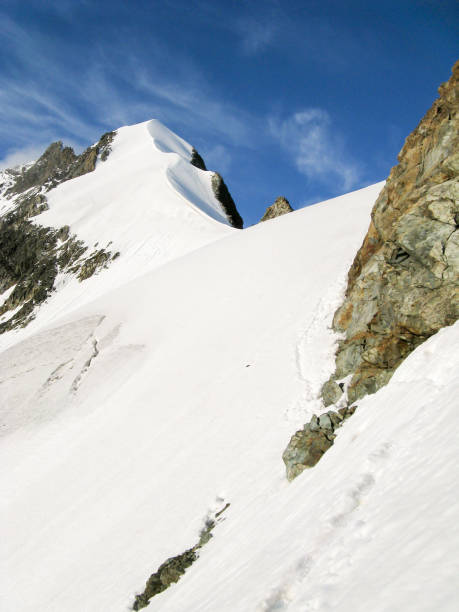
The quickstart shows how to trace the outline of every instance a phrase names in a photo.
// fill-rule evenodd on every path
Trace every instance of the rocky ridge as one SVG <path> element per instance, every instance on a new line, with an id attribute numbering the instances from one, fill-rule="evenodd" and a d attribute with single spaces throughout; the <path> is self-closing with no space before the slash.
<path id="1" fill-rule="evenodd" d="M 263 222 L 268 220 L 288 213 L 294 211 L 290 204 L 288 200 L 284 197 L 280 195 L 271 206 L 267 207 L 265 213 L 259 222 Z"/>
<path id="2" fill-rule="evenodd" d="M 388 382 L 395 370 L 410 352 L 441 328 L 453 324 L 459 316 L 459 119 L 459 61 L 453 67 L 451 79 L 439 88 L 439 97 L 416 128 L 408 137 L 398 157 L 399 164 L 394 167 L 372 211 L 370 227 L 349 271 L 345 299 L 334 315 L 333 330 L 345 336 L 340 340 L 336 356 L 336 370 L 321 390 L 325 406 L 334 403 L 342 396 L 342 380 L 350 376 L 350 381 L 345 391 L 350 402 L 376 391 Z"/>
<path id="3" fill-rule="evenodd" d="M 232 226 L 238 229 L 243 229 L 243 220 L 238 211 L 235 203 L 223 179 L 219 173 L 214 172 L 211 181 L 211 185 L 216 198 L 222 205 L 226 215 Z"/>

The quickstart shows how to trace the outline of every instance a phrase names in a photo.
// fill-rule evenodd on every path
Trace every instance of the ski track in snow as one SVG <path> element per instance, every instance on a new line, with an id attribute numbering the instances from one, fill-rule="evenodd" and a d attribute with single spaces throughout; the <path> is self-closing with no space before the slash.
<path id="1" fill-rule="evenodd" d="M 313 612 L 319 610 L 328 610 L 328 607 L 321 607 L 322 602 L 317 599 L 305 599 L 300 597 L 304 581 L 308 580 L 310 574 L 319 561 L 321 568 L 326 567 L 328 572 L 321 572 L 321 585 L 324 590 L 338 580 L 342 580 L 342 575 L 351 562 L 351 557 L 357 547 L 369 541 L 372 536 L 359 512 L 360 507 L 377 483 L 378 473 L 383 468 L 383 464 L 391 459 L 392 444 L 383 442 L 376 450 L 370 453 L 362 471 L 353 485 L 340 500 L 341 510 L 328 518 L 325 530 L 316 538 L 318 542 L 313 549 L 306 548 L 304 555 L 298 557 L 284 577 L 273 589 L 267 598 L 256 608 L 256 612 L 274 612 L 287 610 L 294 601 L 305 612 Z M 346 533 L 351 533 L 352 548 L 342 541 Z"/>

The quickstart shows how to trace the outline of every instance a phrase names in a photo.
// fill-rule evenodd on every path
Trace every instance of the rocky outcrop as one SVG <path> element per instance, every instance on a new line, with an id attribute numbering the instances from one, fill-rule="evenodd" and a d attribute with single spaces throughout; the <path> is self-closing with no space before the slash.
<path id="1" fill-rule="evenodd" d="M 62 142 L 58 141 L 51 144 L 36 162 L 19 173 L 13 186 L 7 191 L 6 196 L 23 193 L 25 191 L 33 187 L 39 187 L 63 180 L 70 168 L 77 158 L 71 147 L 64 147 Z"/>
<path id="2" fill-rule="evenodd" d="M 222 522 L 222 515 L 231 504 L 226 503 L 224 507 L 213 515 L 206 517 L 203 528 L 200 533 L 199 540 L 196 545 L 182 553 L 168 559 L 159 566 L 158 570 L 151 575 L 146 584 L 144 591 L 135 597 L 133 608 L 136 611 L 145 608 L 149 603 L 152 597 L 162 592 L 178 581 L 189 567 L 198 559 L 199 550 L 213 537 L 212 532 L 218 522 Z"/>
<path id="3" fill-rule="evenodd" d="M 243 227 L 243 220 L 237 209 L 234 201 L 221 175 L 216 172 L 212 173 L 211 183 L 212 189 L 216 198 L 220 202 L 229 221 L 233 227 L 240 229 Z M 190 163 L 197 168 L 204 171 L 208 171 L 204 160 L 195 148 L 192 148 Z"/>
<path id="4" fill-rule="evenodd" d="M 133 610 L 137 611 L 147 606 L 151 598 L 165 590 L 174 583 L 176 583 L 185 572 L 187 568 L 191 566 L 197 558 L 197 552 L 192 548 L 180 554 L 165 561 L 154 574 L 152 574 L 147 582 L 144 592 L 137 596 L 133 605 Z"/>
<path id="5" fill-rule="evenodd" d="M 204 171 L 208 170 L 207 169 L 204 160 L 195 148 L 192 148 L 192 152 L 190 162 L 192 165 Z"/>
<path id="6" fill-rule="evenodd" d="M 243 220 L 239 213 L 228 189 L 220 174 L 214 171 L 211 181 L 212 188 L 216 198 L 222 205 L 226 215 L 232 226 L 239 229 L 243 229 Z"/>
<path id="7" fill-rule="evenodd" d="M 260 221 L 263 222 L 268 220 L 288 213 L 293 211 L 293 209 L 288 201 L 284 196 L 279 196 L 272 205 L 267 208 L 264 215 Z"/>
<path id="8" fill-rule="evenodd" d="M 300 430 L 293 435 L 282 456 L 286 468 L 287 477 L 290 482 L 306 469 L 315 466 L 324 454 L 333 444 L 336 437 L 335 430 L 341 427 L 345 419 L 349 418 L 355 411 L 357 406 L 340 408 L 337 412 L 329 411 L 319 416 L 313 415 L 310 421 Z"/>
<path id="9" fill-rule="evenodd" d="M 369 230 L 348 274 L 348 282 L 344 301 L 334 316 L 333 329 L 345 336 L 340 342 L 336 356 L 336 372 L 323 388 L 323 397 L 326 406 L 338 400 L 340 388 L 335 382 L 352 375 L 347 390 L 349 402 L 375 391 L 388 382 L 395 370 L 411 351 L 442 327 L 453 324 L 459 316 L 459 118 L 459 62 L 454 65 L 451 79 L 439 88 L 439 97 L 407 140 L 373 209 Z"/>

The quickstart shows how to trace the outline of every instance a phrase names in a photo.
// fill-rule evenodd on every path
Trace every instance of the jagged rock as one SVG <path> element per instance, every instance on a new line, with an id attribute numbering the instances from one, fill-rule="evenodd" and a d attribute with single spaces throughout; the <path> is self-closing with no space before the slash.
<path id="1" fill-rule="evenodd" d="M 43 188 L 48 190 L 65 181 L 85 174 L 94 170 L 98 158 L 104 161 L 108 158 L 115 132 L 106 132 L 96 144 L 86 149 L 82 154 L 77 156 L 71 147 L 64 147 L 61 141 L 53 142 L 35 163 L 16 174 L 14 183 L 6 192 L 6 196 L 20 194 L 32 188 Z"/>
<path id="2" fill-rule="evenodd" d="M 192 165 L 204 171 L 208 170 L 207 169 L 204 160 L 195 148 L 193 148 L 192 151 L 190 162 Z"/>
<path id="3" fill-rule="evenodd" d="M 179 555 L 172 557 L 164 562 L 155 573 L 151 575 L 147 582 L 144 592 L 136 597 L 133 607 L 134 610 L 139 610 L 147 606 L 151 598 L 168 588 L 172 584 L 178 581 L 180 577 L 184 574 L 186 569 L 193 564 L 197 557 L 195 548 L 192 548 Z"/>
<path id="4" fill-rule="evenodd" d="M 220 174 L 214 172 L 212 176 L 211 183 L 213 191 L 217 199 L 222 205 L 226 215 L 232 226 L 241 230 L 243 226 L 243 220 L 239 213 L 226 185 L 223 180 Z"/>
<path id="5" fill-rule="evenodd" d="M 282 456 L 284 462 L 286 466 L 287 479 L 291 481 L 306 469 L 315 466 L 324 454 L 333 444 L 336 436 L 334 432 L 338 428 L 343 424 L 344 420 L 348 418 L 355 412 L 356 406 L 341 408 L 338 412 L 330 411 L 319 416 L 313 415 L 310 421 L 300 430 L 293 435 Z"/>
<path id="6" fill-rule="evenodd" d="M 80 155 L 76 159 L 69 170 L 68 179 L 75 178 L 93 171 L 95 168 L 97 160 L 106 161 L 111 150 L 111 146 L 116 132 L 106 132 L 96 144 L 88 148 Z"/>
<path id="7" fill-rule="evenodd" d="M 159 567 L 157 571 L 150 576 L 142 593 L 136 596 L 133 606 L 133 610 L 139 610 L 148 606 L 151 598 L 165 590 L 174 583 L 176 583 L 185 572 L 197 559 L 199 550 L 213 537 L 211 532 L 215 528 L 216 524 L 222 520 L 221 516 L 229 507 L 231 503 L 226 503 L 224 507 L 213 515 L 206 518 L 204 526 L 200 533 L 199 541 L 196 545 L 182 553 L 168 559 Z"/>
<path id="8" fill-rule="evenodd" d="M 260 221 L 263 222 L 268 220 L 288 213 L 293 211 L 293 209 L 288 201 L 284 196 L 279 196 L 272 205 L 267 208 L 264 215 Z"/>
<path id="9" fill-rule="evenodd" d="M 328 380 L 323 386 L 321 392 L 324 404 L 326 407 L 330 405 L 334 404 L 339 401 L 343 393 L 343 391 L 339 385 L 333 380 Z"/>
<path id="10" fill-rule="evenodd" d="M 19 194 L 33 187 L 41 186 L 47 183 L 50 179 L 59 177 L 65 175 L 68 171 L 71 165 L 77 158 L 71 147 L 64 147 L 62 141 L 58 141 L 51 144 L 36 162 L 18 175 L 14 185 L 5 193 L 8 195 Z"/>
<path id="11" fill-rule="evenodd" d="M 459 61 L 454 65 L 451 79 L 439 88 L 439 97 L 414 131 L 408 137 L 398 158 L 399 164 L 393 168 L 384 188 L 374 206 L 369 230 L 349 272 L 345 300 L 335 314 L 333 324 L 335 331 L 346 334 L 338 347 L 335 372 L 323 388 L 322 397 L 327 404 L 332 403 L 333 381 L 353 374 L 347 390 L 349 400 L 353 401 L 377 390 L 388 382 L 395 370 L 411 351 L 442 327 L 453 324 L 459 316 L 459 149 Z"/>

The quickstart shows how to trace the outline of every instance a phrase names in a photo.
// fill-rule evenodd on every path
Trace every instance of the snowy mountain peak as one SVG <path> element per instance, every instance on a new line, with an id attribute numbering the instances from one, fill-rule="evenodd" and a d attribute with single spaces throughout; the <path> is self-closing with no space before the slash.
<path id="1" fill-rule="evenodd" d="M 70 296 L 73 304 L 94 297 L 87 284 L 98 294 L 230 233 L 233 226 L 242 228 L 242 221 L 226 186 L 219 174 L 205 170 L 205 163 L 194 148 L 155 119 L 104 134 L 100 140 L 79 155 L 59 142 L 53 143 L 36 162 L 19 169 L 4 172 L 0 194 L 2 261 L 9 263 L 0 264 L 0 332 L 30 323 L 40 305 L 49 308 L 56 302 L 56 290 Z M 88 282 L 97 271 L 104 271 L 99 282 Z"/>

